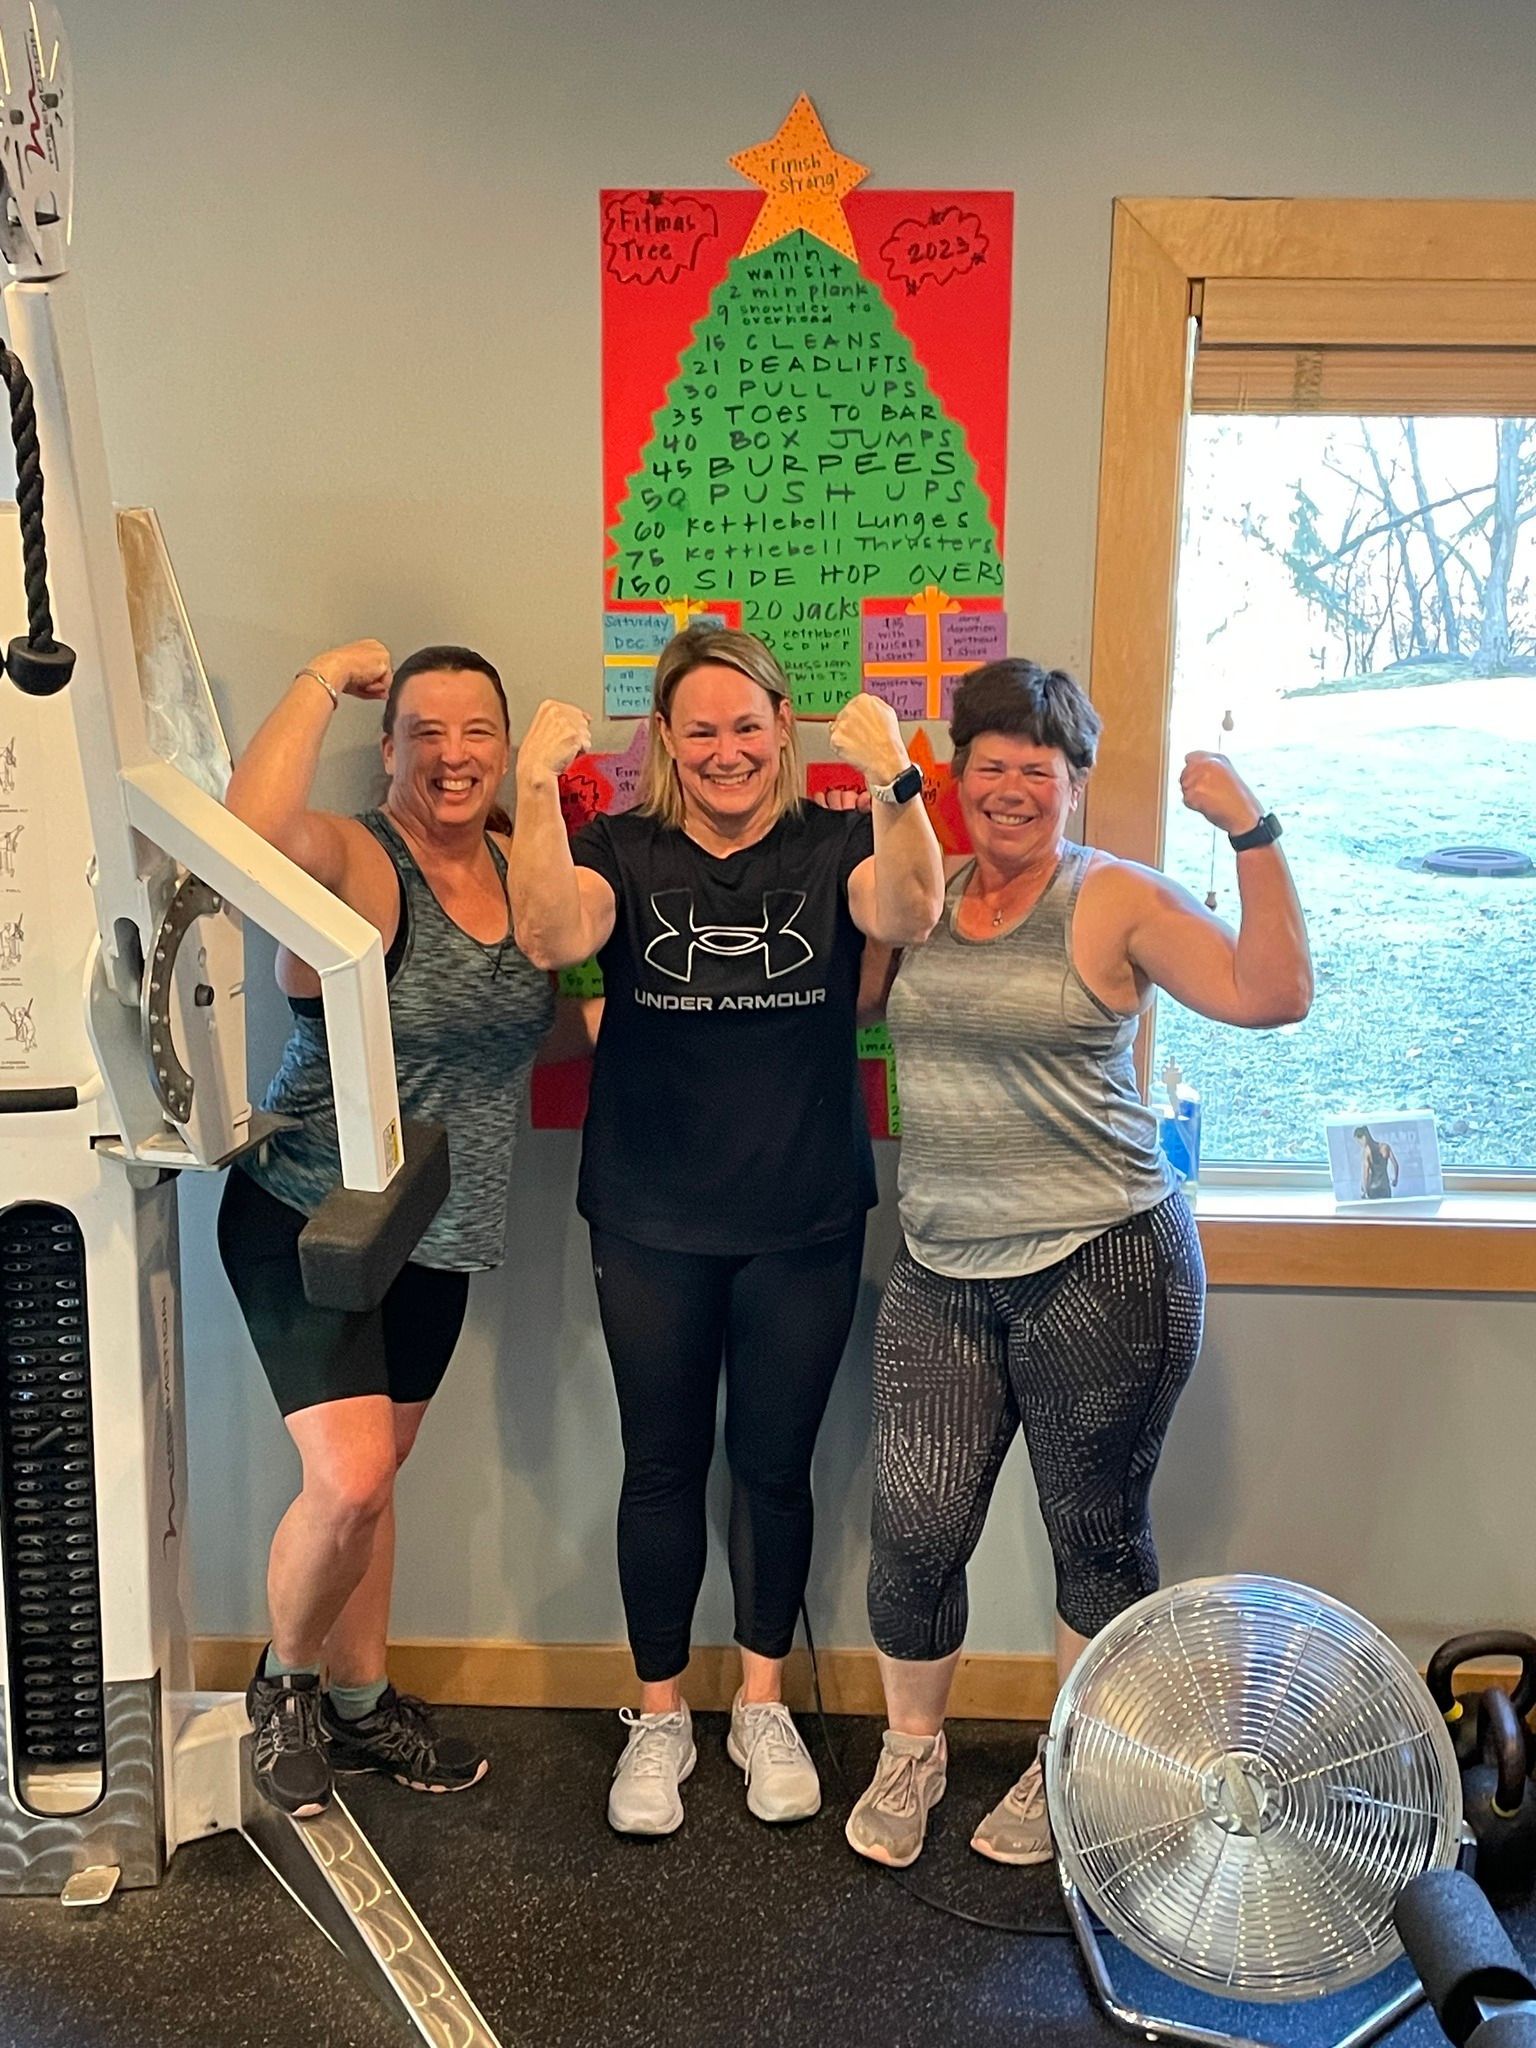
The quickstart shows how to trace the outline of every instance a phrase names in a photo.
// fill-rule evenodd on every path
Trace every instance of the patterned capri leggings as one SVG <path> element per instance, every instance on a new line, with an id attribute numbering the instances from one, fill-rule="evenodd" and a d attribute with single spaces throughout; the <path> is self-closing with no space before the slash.
<path id="1" fill-rule="evenodd" d="M 1106 1231 L 1048 1269 L 1010 1280 L 954 1279 L 924 1269 L 903 1247 L 884 1290 L 874 1341 L 875 1490 L 868 1604 L 873 1637 L 881 1652 L 902 1660 L 940 1660 L 963 1645 L 968 1613 L 966 1567 L 980 1537 L 1000 1466 L 1018 1428 L 1024 1432 L 1055 1565 L 1057 1611 L 1070 1628 L 1089 1637 L 1159 1582 L 1148 1512 L 1150 1487 L 1174 1406 L 1194 1367 L 1201 1339 L 1205 1276 L 1194 1220 L 1182 1193 Z"/>

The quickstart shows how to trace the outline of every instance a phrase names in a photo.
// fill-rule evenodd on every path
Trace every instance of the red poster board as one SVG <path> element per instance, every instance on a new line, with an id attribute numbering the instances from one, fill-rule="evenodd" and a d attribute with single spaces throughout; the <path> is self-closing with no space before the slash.
<path id="1" fill-rule="evenodd" d="M 732 160 L 761 190 L 628 190 L 601 194 L 605 657 L 654 655 L 640 623 L 622 617 L 637 606 L 739 611 L 740 623 L 776 648 L 804 716 L 829 717 L 860 685 L 865 621 L 871 601 L 900 608 L 931 588 L 955 611 L 1001 611 L 1006 501 L 1012 194 L 853 190 L 867 173 L 831 148 L 808 101 L 800 100 L 777 137 Z M 604 689 L 610 716 L 644 715 L 639 668 Z M 957 648 L 992 644 L 985 623 L 955 635 Z"/>

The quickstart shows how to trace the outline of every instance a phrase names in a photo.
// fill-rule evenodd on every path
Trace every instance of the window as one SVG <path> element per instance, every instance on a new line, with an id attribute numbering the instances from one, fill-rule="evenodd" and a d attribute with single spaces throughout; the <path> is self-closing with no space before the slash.
<path id="1" fill-rule="evenodd" d="M 1528 203 L 1136 200 L 1116 204 L 1091 679 L 1107 728 L 1086 808 L 1090 840 L 1168 868 L 1203 898 L 1211 884 L 1211 833 L 1170 800 L 1170 761 L 1220 740 L 1285 819 L 1319 960 L 1318 1002 L 1303 1025 L 1252 1036 L 1205 1026 L 1165 1001 L 1142 1046 L 1150 1091 L 1170 1053 L 1207 1097 L 1206 1146 L 1252 1191 L 1201 1199 L 1201 1230 L 1216 1283 L 1536 1292 L 1536 877 L 1438 876 L 1400 863 L 1471 842 L 1536 857 L 1536 593 L 1528 519 L 1536 504 L 1536 212 Z M 1321 1173 L 1323 1115 L 1377 1102 L 1436 1108 L 1452 1193 L 1435 1219 L 1335 1217 Z M 1236 913 L 1231 855 L 1216 849 L 1218 911 Z"/>
<path id="2" fill-rule="evenodd" d="M 1163 867 L 1234 923 L 1238 913 L 1232 856 L 1220 836 L 1180 804 L 1176 775 L 1189 748 L 1224 750 L 1286 824 L 1285 846 L 1308 917 L 1316 971 L 1315 1006 L 1305 1023 L 1269 1033 L 1235 1032 L 1161 1000 L 1157 1015 L 1153 1084 L 1171 1058 L 1203 1095 L 1205 1160 L 1262 1165 L 1323 1162 L 1323 1117 L 1426 1106 L 1437 1114 L 1443 1164 L 1497 1174 L 1536 1166 L 1536 419 L 1208 412 L 1190 420 L 1183 496 Z M 1462 375 L 1475 388 L 1475 356 Z"/>

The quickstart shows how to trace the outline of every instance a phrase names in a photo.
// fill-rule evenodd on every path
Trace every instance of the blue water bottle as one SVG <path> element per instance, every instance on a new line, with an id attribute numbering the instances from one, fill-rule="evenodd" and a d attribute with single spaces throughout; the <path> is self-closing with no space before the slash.
<path id="1" fill-rule="evenodd" d="M 1166 1105 L 1159 1114 L 1159 1141 L 1161 1150 L 1184 1184 L 1185 1193 L 1193 1194 L 1198 1186 L 1201 1130 L 1201 1102 L 1198 1092 L 1184 1083 L 1180 1068 L 1171 1058 L 1163 1071 L 1162 1078 L 1166 1094 Z"/>

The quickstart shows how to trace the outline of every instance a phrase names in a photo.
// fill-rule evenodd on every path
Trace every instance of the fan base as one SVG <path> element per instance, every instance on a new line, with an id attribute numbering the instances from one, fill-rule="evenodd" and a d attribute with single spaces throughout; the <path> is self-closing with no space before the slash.
<path id="1" fill-rule="evenodd" d="M 1249 2036 L 1217 2031 L 1145 2012 L 1127 2004 L 1117 1991 L 1106 1963 L 1097 1928 L 1077 1888 L 1058 1867 L 1063 1901 L 1095 1998 L 1113 2024 L 1145 2041 L 1173 2041 L 1197 2044 L 1197 2048 L 1275 2048 L 1275 2044 L 1263 2042 Z M 1426 2000 L 1423 1987 L 1416 1982 L 1386 2002 L 1334 2044 L 1334 2048 L 1368 2048 Z"/>

